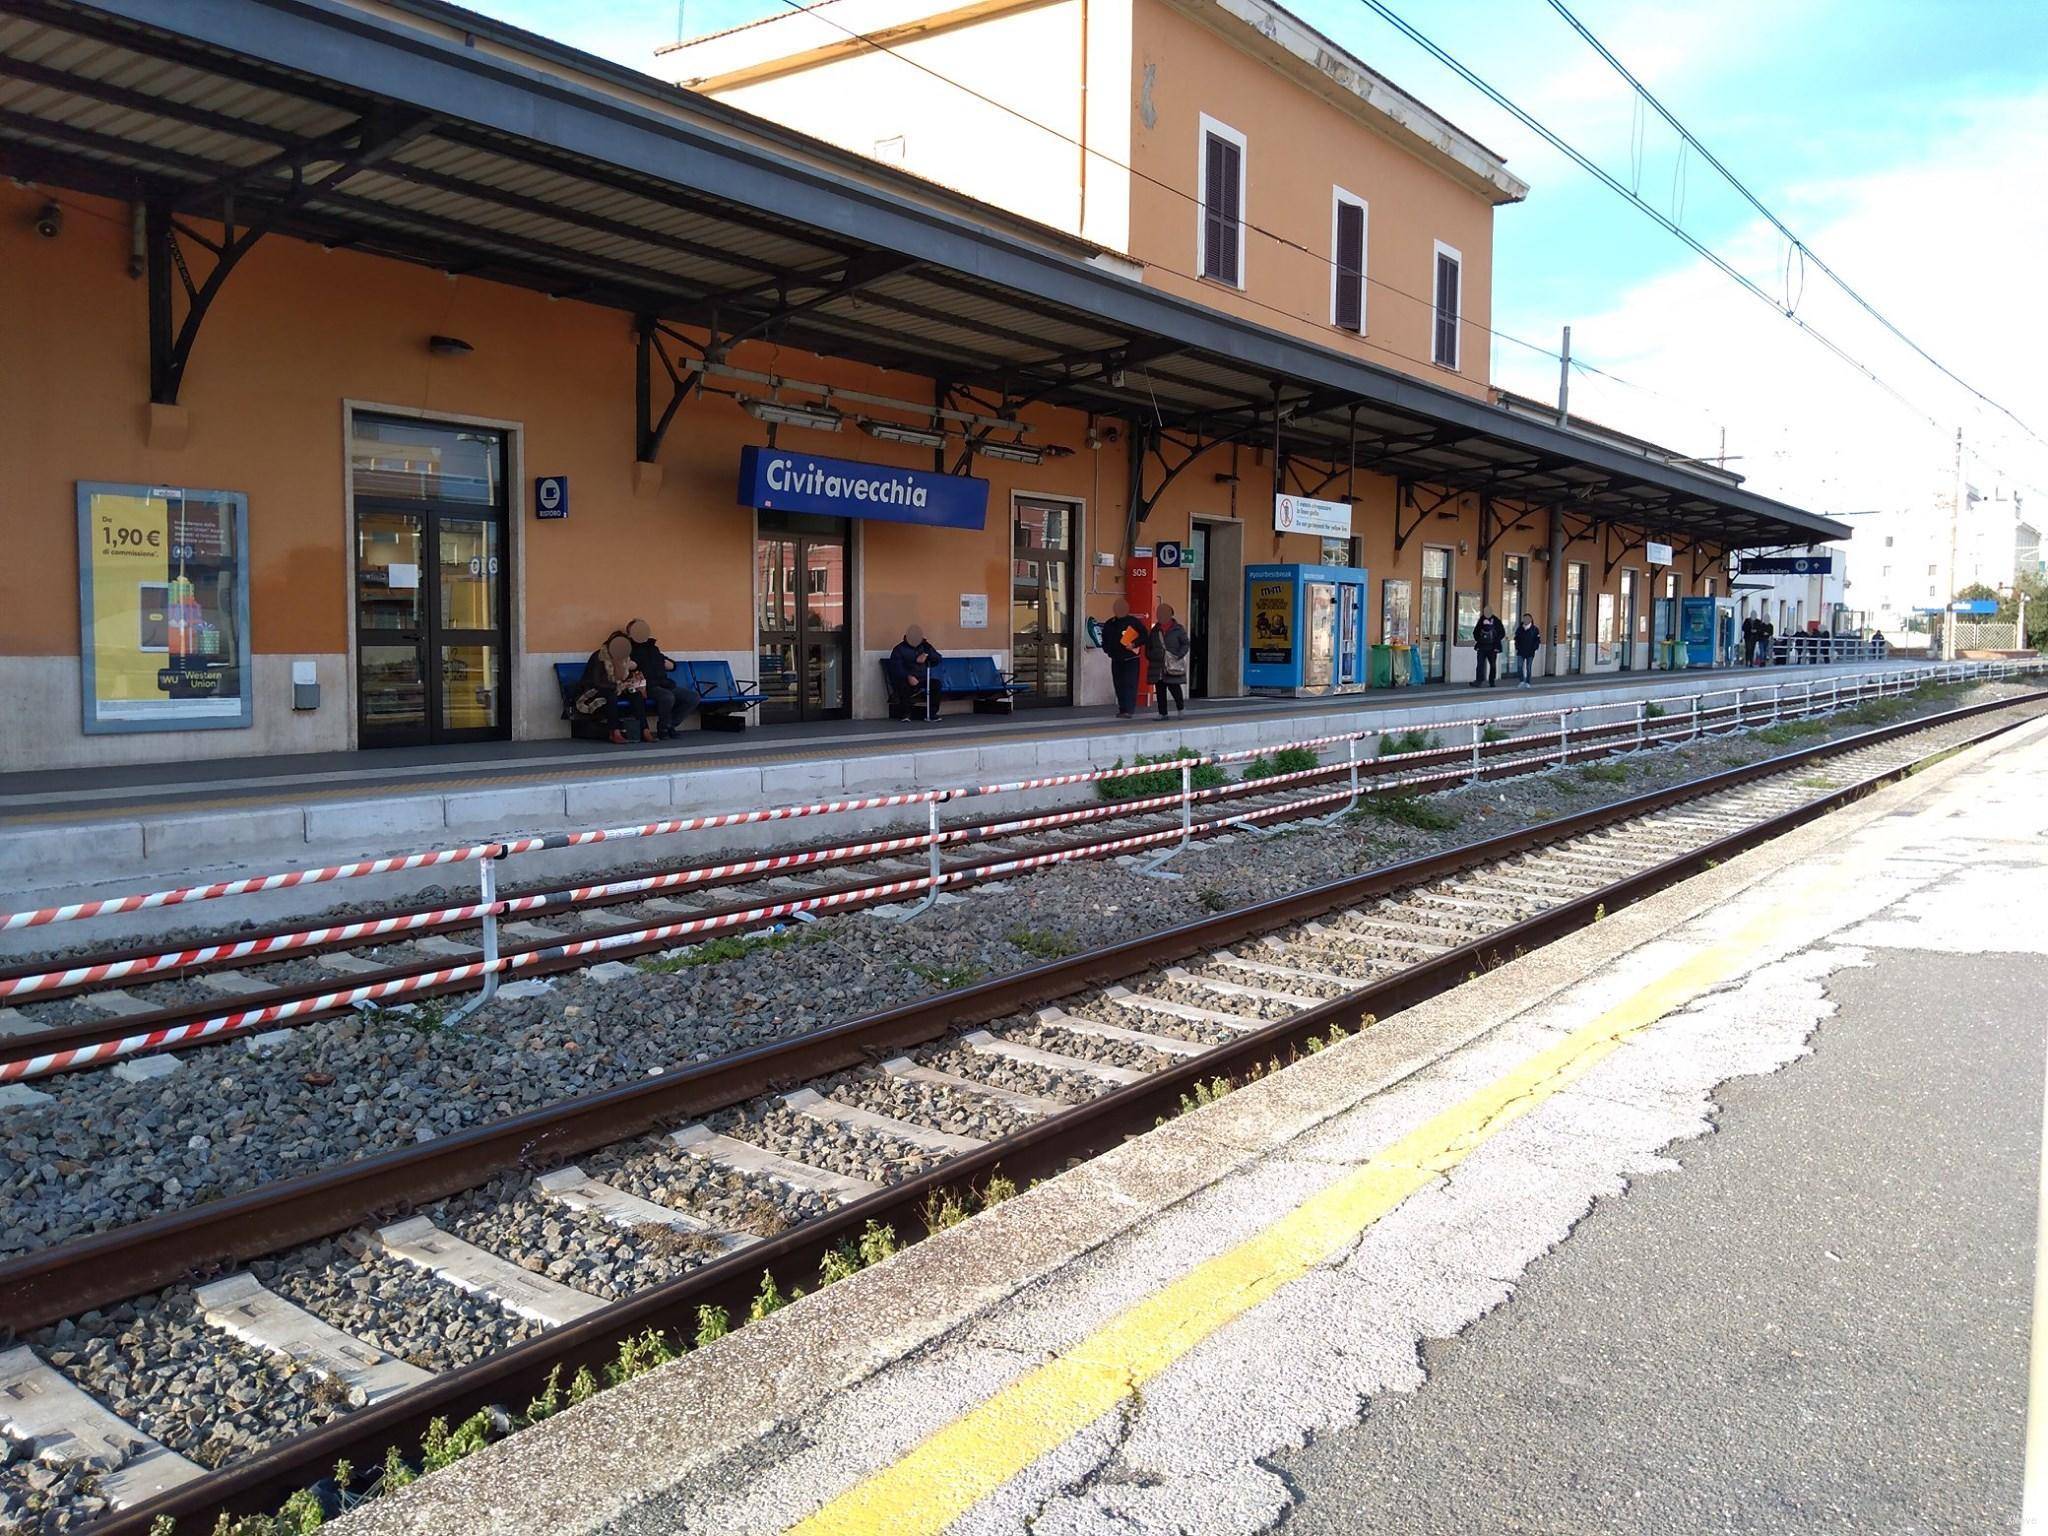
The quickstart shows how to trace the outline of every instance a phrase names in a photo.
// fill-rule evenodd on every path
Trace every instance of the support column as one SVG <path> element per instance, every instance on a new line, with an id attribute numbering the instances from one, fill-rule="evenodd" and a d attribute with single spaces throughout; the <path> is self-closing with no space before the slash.
<path id="1" fill-rule="evenodd" d="M 1550 639 L 1546 661 L 1546 676 L 1562 675 L 1559 657 L 1565 540 L 1561 514 L 1554 507 L 1549 514 L 1549 567 L 1547 617 Z"/>

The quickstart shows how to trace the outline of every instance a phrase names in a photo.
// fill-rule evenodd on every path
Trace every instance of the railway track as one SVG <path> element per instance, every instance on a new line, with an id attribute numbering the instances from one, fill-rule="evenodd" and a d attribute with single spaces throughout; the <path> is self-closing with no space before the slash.
<path id="1" fill-rule="evenodd" d="M 872 1219 L 909 1231 L 932 1193 L 1048 1170 L 1147 1124 L 1198 1080 L 1237 1073 L 1324 1030 L 1390 1011 L 1900 775 L 1925 759 L 2040 714 L 2038 694 L 1870 732 L 1049 965 L 806 1036 L 54 1248 L 0 1266 L 0 1319 L 21 1341 L 0 1354 L 0 1424 L 15 1441 L 70 1438 L 99 1468 L 67 1494 L 76 1509 L 106 1501 L 105 1532 L 146 1531 L 159 1513 L 207 1530 L 216 1511 L 271 1506 L 345 1456 L 363 1466 L 435 1415 L 527 1400 L 550 1369 L 594 1363 L 634 1332 L 691 1318 L 699 1304 L 742 1305 L 764 1267 L 788 1281 Z M 204 1464 L 235 1449 L 214 1432 L 223 1413 L 271 1444 L 216 1473 Z"/>
<path id="2" fill-rule="evenodd" d="M 393 1002 L 408 1004 L 475 991 L 489 958 L 481 900 L 353 910 L 319 922 L 180 936 L 170 943 L 64 950 L 0 967 L 0 1083 L 208 1046 L 244 1033 L 300 1027 Z M 495 951 L 518 987 L 537 990 L 548 979 L 673 949 L 706 938 L 850 909 L 904 910 L 937 884 L 943 900 L 1054 864 L 1170 842 L 1183 826 L 1180 793 L 1079 807 L 933 822 L 930 832 L 907 829 L 703 864 L 662 864 L 582 883 L 530 881 L 497 894 Z M 1615 754 L 1680 744 L 1717 732 L 1809 719 L 1883 695 L 1882 685 L 1807 690 L 1760 704 L 1699 707 L 1675 720 L 1646 714 L 1587 724 L 1572 710 L 1507 717 L 1509 725 L 1474 722 L 1466 742 L 1379 753 L 1188 793 L 1190 836 L 1228 835 L 1234 823 L 1274 824 L 1329 812 L 1332 802 L 1312 792 L 1355 783 L 1361 795 L 1426 792 L 1458 783 L 1514 777 Z M 1090 785 L 1105 775 L 1085 772 L 1029 781 L 1038 792 Z M 716 826 L 739 818 L 708 817 L 678 827 Z M 1245 762 L 1249 752 L 1200 761 Z M 1342 737 L 1307 744 L 1328 752 Z"/>

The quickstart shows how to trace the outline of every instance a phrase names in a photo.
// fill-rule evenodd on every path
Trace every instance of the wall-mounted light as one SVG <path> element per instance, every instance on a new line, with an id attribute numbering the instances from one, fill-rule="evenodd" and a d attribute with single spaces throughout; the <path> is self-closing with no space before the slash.
<path id="1" fill-rule="evenodd" d="M 1458 541 L 1457 550 L 1460 556 L 1466 555 L 1469 551 L 1468 541 L 1462 538 Z"/>
<path id="2" fill-rule="evenodd" d="M 757 419 L 772 425 L 784 424 L 831 432 L 840 431 L 846 419 L 840 413 L 826 406 L 805 406 L 770 400 L 744 399 L 740 401 L 742 408 Z"/>
<path id="3" fill-rule="evenodd" d="M 987 442 L 975 445 L 975 451 L 986 458 L 1036 465 L 1042 461 L 1044 454 L 1041 449 L 1022 443 Z"/>
<path id="4" fill-rule="evenodd" d="M 1214 481 L 1218 484 L 1235 484 L 1239 482 L 1239 477 L 1236 473 L 1219 472 L 1214 475 Z"/>
<path id="5" fill-rule="evenodd" d="M 923 428 L 864 417 L 856 419 L 861 430 L 877 440 L 939 448 L 945 446 L 946 434 L 935 428 Z"/>
<path id="6" fill-rule="evenodd" d="M 474 350 L 472 344 L 461 338 L 438 334 L 429 337 L 427 344 L 430 352 L 437 356 L 452 357 L 466 355 Z"/>

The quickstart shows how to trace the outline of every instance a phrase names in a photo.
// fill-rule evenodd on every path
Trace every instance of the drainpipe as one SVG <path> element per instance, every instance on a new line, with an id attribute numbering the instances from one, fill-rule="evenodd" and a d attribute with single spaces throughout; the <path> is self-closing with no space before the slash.
<path id="1" fill-rule="evenodd" d="M 1559 651 L 1561 627 L 1561 606 L 1565 541 L 1561 516 L 1555 508 L 1549 513 L 1549 566 L 1547 618 L 1551 639 L 1546 676 L 1563 675 Z"/>

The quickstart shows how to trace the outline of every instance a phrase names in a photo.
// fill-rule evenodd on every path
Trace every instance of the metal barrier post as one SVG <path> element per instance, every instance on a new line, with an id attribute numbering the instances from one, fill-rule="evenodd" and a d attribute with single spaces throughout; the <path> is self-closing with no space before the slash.
<path id="1" fill-rule="evenodd" d="M 1690 697 L 1690 725 L 1688 741 L 1695 741 L 1699 738 L 1701 730 L 1701 697 L 1697 694 Z"/>
<path id="2" fill-rule="evenodd" d="M 1331 825 L 1355 810 L 1359 804 L 1360 792 L 1358 749 L 1360 736 L 1354 735 L 1347 739 L 1347 762 L 1349 773 L 1349 798 L 1343 806 L 1325 816 L 1316 819 L 1319 825 Z"/>
<path id="3" fill-rule="evenodd" d="M 1152 878 L 1165 879 L 1179 879 L 1178 872 L 1166 870 L 1163 866 L 1186 849 L 1191 843 L 1192 807 L 1192 760 L 1182 759 L 1180 766 L 1181 785 L 1180 792 L 1181 836 L 1177 844 L 1157 852 L 1138 866 L 1138 873 Z"/>
<path id="4" fill-rule="evenodd" d="M 468 1018 L 490 1002 L 499 991 L 499 935 L 498 931 L 495 853 L 498 845 L 491 845 L 478 862 L 479 898 L 484 910 L 482 921 L 482 956 L 486 967 L 481 990 L 445 1019 L 444 1026 L 453 1026 Z"/>
<path id="5" fill-rule="evenodd" d="M 1743 696 L 1745 688 L 1738 686 L 1735 692 L 1733 729 L 1738 732 L 1743 729 L 1742 708 Z"/>
<path id="6" fill-rule="evenodd" d="M 1471 751 L 1472 772 L 1470 782 L 1475 784 L 1480 781 L 1481 771 L 1481 749 L 1483 734 L 1481 722 L 1476 720 L 1471 725 L 1472 736 Z"/>
<path id="7" fill-rule="evenodd" d="M 902 913 L 902 920 L 907 921 L 921 915 L 935 906 L 940 891 L 941 869 L 941 852 L 939 814 L 940 799 L 935 799 L 927 803 L 928 817 L 928 869 L 929 887 L 921 900 L 907 912 Z"/>
<path id="8" fill-rule="evenodd" d="M 1645 702 L 1638 699 L 1636 709 L 1636 750 L 1641 751 L 1645 745 L 1645 735 L 1647 714 Z"/>
<path id="9" fill-rule="evenodd" d="M 1773 683 L 1772 688 L 1772 708 L 1771 717 L 1773 726 L 1781 721 L 1782 698 L 1782 683 Z"/>
<path id="10" fill-rule="evenodd" d="M 1559 749 L 1558 766 L 1563 767 L 1568 760 L 1568 720 L 1569 710 L 1559 710 Z"/>

